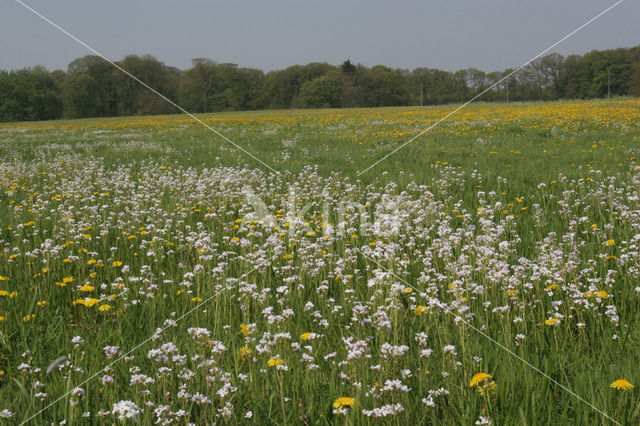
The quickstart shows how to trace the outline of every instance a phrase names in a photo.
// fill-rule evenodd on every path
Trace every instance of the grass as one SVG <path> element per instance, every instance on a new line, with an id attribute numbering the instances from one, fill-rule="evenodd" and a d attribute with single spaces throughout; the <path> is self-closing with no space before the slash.
<path id="1" fill-rule="evenodd" d="M 0 390 L 6 422 L 111 424 L 132 415 L 140 423 L 369 424 L 375 415 L 384 424 L 472 424 L 488 418 L 496 424 L 609 423 L 603 413 L 623 424 L 640 421 L 638 390 L 616 391 L 608 386 L 620 377 L 637 385 L 640 347 L 638 307 L 640 197 L 637 190 L 640 101 L 631 98 L 605 101 L 472 105 L 363 174 L 359 173 L 448 112 L 452 107 L 282 111 L 205 115 L 200 118 L 277 170 L 274 174 L 199 125 L 179 116 L 117 118 L 0 125 L 0 291 L 0 371 Z M 477 372 L 490 373 L 496 390 L 483 381 L 484 396 L 468 383 Z M 45 372 L 51 361 L 66 357 L 51 374 Z M 353 406 L 334 404 L 341 397 L 354 398 Z M 515 354 L 552 378 L 553 382 L 526 365 Z M 593 405 L 586 404 L 559 383 Z"/>

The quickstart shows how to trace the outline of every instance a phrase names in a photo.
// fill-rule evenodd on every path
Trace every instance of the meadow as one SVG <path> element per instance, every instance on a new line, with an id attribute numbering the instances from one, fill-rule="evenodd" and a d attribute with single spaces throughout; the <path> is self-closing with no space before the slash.
<path id="1" fill-rule="evenodd" d="M 297 110 L 199 115 L 202 120 L 270 166 L 271 170 L 186 116 L 160 116 L 0 124 L 0 421 L 4 424 L 304 424 L 640 424 L 640 372 L 640 99 L 471 105 L 368 170 L 371 165 L 450 111 L 453 106 L 331 110 Z"/>

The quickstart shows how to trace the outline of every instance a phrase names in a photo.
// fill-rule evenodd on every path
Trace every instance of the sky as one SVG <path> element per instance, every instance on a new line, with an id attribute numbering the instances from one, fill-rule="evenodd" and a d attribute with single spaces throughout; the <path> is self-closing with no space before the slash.
<path id="1" fill-rule="evenodd" d="M 326 62 L 337 65 L 348 59 L 369 66 L 381 64 L 396 68 L 413 69 L 419 67 L 439 68 L 452 71 L 472 67 L 487 71 L 501 70 L 521 65 L 611 5 L 615 0 L 355 0 L 78 0 L 21 0 L 111 60 L 118 60 L 129 54 L 151 54 L 168 65 L 188 69 L 192 58 L 205 57 L 222 63 L 227 62 L 268 71 L 311 62 Z M 0 69 L 11 70 L 36 65 L 65 70 L 70 62 L 91 52 L 13 0 L 1 0 L 0 5 Z M 563 55 L 584 53 L 588 51 L 640 45 L 640 0 L 626 0 L 615 8 L 552 50 Z"/>

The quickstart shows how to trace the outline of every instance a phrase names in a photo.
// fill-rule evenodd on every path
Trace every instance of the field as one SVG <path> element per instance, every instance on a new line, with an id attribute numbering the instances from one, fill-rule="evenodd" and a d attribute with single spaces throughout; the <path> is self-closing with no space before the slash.
<path id="1" fill-rule="evenodd" d="M 450 107 L 283 111 L 205 115 L 200 118 L 273 169 L 269 169 L 188 117 L 174 116 L 0 124 L 0 415 L 1 423 L 58 424 L 346 424 L 638 424 L 640 420 L 640 372 L 640 99 L 619 99 L 608 101 L 471 105 L 368 170 L 366 169 L 454 108 Z"/>

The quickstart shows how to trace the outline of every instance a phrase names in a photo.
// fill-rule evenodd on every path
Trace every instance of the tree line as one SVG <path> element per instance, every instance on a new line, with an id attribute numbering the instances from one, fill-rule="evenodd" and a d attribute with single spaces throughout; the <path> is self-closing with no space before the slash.
<path id="1" fill-rule="evenodd" d="M 231 63 L 221 63 L 205 58 L 193 59 L 191 69 L 182 70 L 166 65 L 150 55 L 130 55 L 118 62 L 119 66 L 190 112 L 198 113 L 234 110 L 399 106 L 440 104 L 466 101 L 487 90 L 478 100 L 487 101 L 516 101 L 599 98 L 610 96 L 640 96 L 640 46 L 633 48 L 620 48 L 564 57 L 555 52 L 539 58 L 495 86 L 486 90 L 515 70 L 486 72 L 473 68 L 453 72 L 429 68 L 417 68 L 412 71 L 379 65 L 368 67 L 346 61 L 338 66 L 322 63 L 311 63 L 265 73 L 261 70 L 241 67 Z M 66 70 L 49 71 L 41 65 L 14 71 L 0 71 L 0 121 L 30 121 L 67 118 L 99 117 L 177 113 L 176 108 L 100 57 L 88 55 L 71 62 Z"/>

